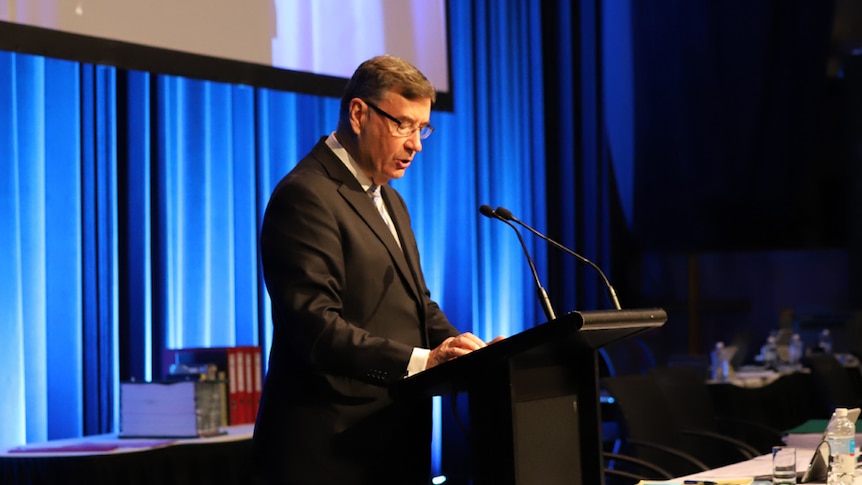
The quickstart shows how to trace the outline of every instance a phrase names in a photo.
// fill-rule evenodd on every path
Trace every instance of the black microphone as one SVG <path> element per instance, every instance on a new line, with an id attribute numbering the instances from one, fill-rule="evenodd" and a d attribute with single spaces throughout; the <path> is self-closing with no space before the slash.
<path id="1" fill-rule="evenodd" d="M 509 210 L 498 206 L 496 210 L 492 210 L 495 216 L 507 221 L 513 221 L 524 227 L 537 236 L 559 249 L 573 256 L 592 267 L 599 275 L 602 279 L 608 291 L 611 300 L 616 310 L 620 310 L 621 306 L 617 297 L 615 290 L 601 269 L 595 264 L 586 258 L 546 236 L 518 219 Z"/>
<path id="2" fill-rule="evenodd" d="M 528 263 L 533 275 L 538 294 L 543 310 L 548 321 L 556 319 L 556 317 L 546 290 L 542 286 L 533 261 L 530 255 L 520 232 L 513 224 L 499 215 L 489 205 L 482 205 L 479 209 L 481 214 L 486 217 L 499 220 L 510 226 L 516 233 L 522 247 Z"/>

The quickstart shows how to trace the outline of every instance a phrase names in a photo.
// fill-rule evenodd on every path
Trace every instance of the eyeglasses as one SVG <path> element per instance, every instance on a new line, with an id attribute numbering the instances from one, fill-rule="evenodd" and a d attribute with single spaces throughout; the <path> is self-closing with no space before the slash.
<path id="1" fill-rule="evenodd" d="M 406 124 L 397 118 L 386 112 L 370 101 L 362 100 L 370 107 L 379 114 L 388 119 L 394 122 L 396 126 L 393 134 L 400 137 L 407 137 L 411 136 L 418 131 L 420 139 L 425 140 L 431 135 L 434 129 L 431 125 L 417 126 L 410 124 Z"/>

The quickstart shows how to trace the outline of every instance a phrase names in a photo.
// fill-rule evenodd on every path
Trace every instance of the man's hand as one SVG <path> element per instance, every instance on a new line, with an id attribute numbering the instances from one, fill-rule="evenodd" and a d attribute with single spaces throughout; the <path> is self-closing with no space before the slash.
<path id="1" fill-rule="evenodd" d="M 469 353 L 480 348 L 487 346 L 487 344 L 479 338 L 469 332 L 465 332 L 455 337 L 449 337 L 437 347 L 431 350 L 426 365 L 426 370 L 435 366 Z M 502 337 L 497 337 L 491 342 L 496 342 L 502 339 Z"/>

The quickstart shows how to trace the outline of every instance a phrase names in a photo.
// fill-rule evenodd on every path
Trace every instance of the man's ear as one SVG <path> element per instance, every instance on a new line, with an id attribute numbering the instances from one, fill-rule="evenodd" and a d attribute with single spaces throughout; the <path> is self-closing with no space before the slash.
<path id="1" fill-rule="evenodd" d="M 349 108 L 349 119 L 352 130 L 356 135 L 360 134 L 364 125 L 368 109 L 367 105 L 358 98 L 354 98 L 350 101 Z"/>

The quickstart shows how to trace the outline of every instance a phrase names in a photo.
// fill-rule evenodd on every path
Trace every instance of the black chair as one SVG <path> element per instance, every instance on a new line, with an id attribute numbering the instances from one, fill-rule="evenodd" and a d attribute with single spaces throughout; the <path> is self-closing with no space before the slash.
<path id="1" fill-rule="evenodd" d="M 646 341 L 638 337 L 634 337 L 613 342 L 599 349 L 600 361 L 600 373 L 601 377 L 640 373 L 656 365 L 656 359 L 652 350 Z"/>
<path id="2" fill-rule="evenodd" d="M 783 432 L 757 421 L 740 417 L 721 416 L 717 413 L 706 381 L 702 372 L 691 367 L 661 366 L 650 369 L 650 374 L 654 377 L 659 388 L 664 395 L 679 427 L 688 430 L 697 430 L 707 433 L 712 433 L 736 440 L 736 446 L 754 455 L 770 453 L 773 446 L 783 444 Z"/>
<path id="3" fill-rule="evenodd" d="M 686 429 L 677 421 L 669 401 L 661 391 L 652 373 L 604 378 L 603 382 L 612 397 L 622 421 L 623 436 L 614 451 L 646 461 L 669 472 L 674 476 L 682 476 L 749 459 L 757 455 L 737 440 L 715 433 L 702 430 Z"/>
<path id="4" fill-rule="evenodd" d="M 743 387 L 730 383 L 709 383 L 707 387 L 717 415 L 756 422 L 775 430 L 785 431 L 801 425 L 807 421 L 816 417 L 814 402 L 816 397 L 814 390 L 814 378 L 811 373 L 801 372 L 785 373 L 772 380 L 748 387 Z"/>
<path id="5" fill-rule="evenodd" d="M 653 464 L 634 457 L 616 453 L 605 452 L 603 455 L 604 461 L 605 485 L 635 485 L 642 481 L 649 480 L 669 480 L 674 477 L 667 471 Z"/>
<path id="6" fill-rule="evenodd" d="M 859 367 L 845 367 L 833 354 L 823 353 L 815 353 L 805 357 L 803 362 L 812 372 L 815 393 L 817 418 L 827 419 L 831 417 L 835 407 L 845 407 L 849 408 L 862 407 L 862 389 L 860 389 L 860 382 Z"/>
<path id="7" fill-rule="evenodd" d="M 656 360 L 652 350 L 645 340 L 637 337 L 620 340 L 609 344 L 604 347 L 598 349 L 599 376 L 602 378 L 635 373 L 642 373 L 656 365 Z M 608 406 L 603 401 L 602 410 L 602 437 L 604 445 L 615 442 L 619 436 L 619 426 L 615 409 Z"/>

